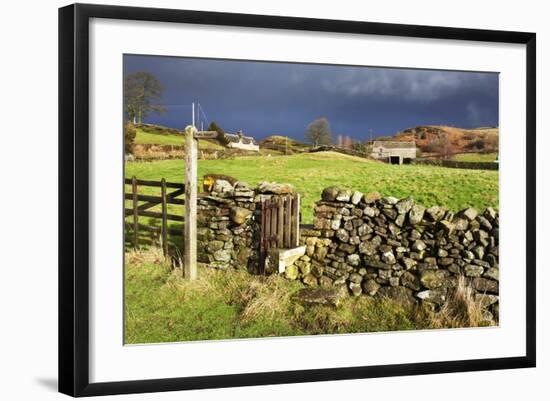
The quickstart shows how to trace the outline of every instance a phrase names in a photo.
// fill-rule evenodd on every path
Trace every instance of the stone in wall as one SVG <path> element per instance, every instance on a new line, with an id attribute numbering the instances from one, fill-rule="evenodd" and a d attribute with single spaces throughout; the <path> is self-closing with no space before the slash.
<path id="1" fill-rule="evenodd" d="M 257 220 L 255 216 L 256 205 L 254 190 L 246 183 L 238 181 L 233 184 L 226 180 L 218 179 L 214 183 L 212 192 L 200 195 L 198 200 L 197 223 L 197 257 L 199 262 L 204 263 L 211 267 L 222 269 L 233 268 L 246 268 L 253 272 L 257 270 L 258 257 Z"/>

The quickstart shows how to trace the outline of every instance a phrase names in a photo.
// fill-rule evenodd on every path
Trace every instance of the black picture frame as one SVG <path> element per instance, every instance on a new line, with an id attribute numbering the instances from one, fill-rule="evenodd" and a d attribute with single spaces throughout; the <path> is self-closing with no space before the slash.
<path id="1" fill-rule="evenodd" d="M 87 396 L 227 387 L 412 375 L 534 367 L 536 363 L 536 296 L 535 292 L 536 270 L 536 158 L 536 34 L 531 33 L 379 23 L 180 10 L 79 4 L 59 8 L 59 391 L 72 396 Z M 358 366 L 339 368 L 156 379 L 115 382 L 89 383 L 89 193 L 89 122 L 88 118 L 89 96 L 88 64 L 89 60 L 89 22 L 91 18 L 149 21 L 295 30 L 476 41 L 522 44 L 526 46 L 526 142 L 527 146 L 526 185 L 526 328 L 526 355 L 518 357 L 466 360 L 374 366 Z"/>

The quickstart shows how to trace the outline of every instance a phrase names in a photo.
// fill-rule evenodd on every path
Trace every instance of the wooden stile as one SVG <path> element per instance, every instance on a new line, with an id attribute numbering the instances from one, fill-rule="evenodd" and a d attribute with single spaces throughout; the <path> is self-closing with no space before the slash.
<path id="1" fill-rule="evenodd" d="M 281 248 L 286 249 L 293 248 L 299 245 L 299 227 L 300 217 L 299 212 L 300 202 L 300 198 L 299 194 L 289 194 L 287 195 L 273 196 L 272 198 L 262 200 L 261 205 L 260 250 L 260 273 L 265 273 L 265 260 L 268 250 L 274 248 Z"/>

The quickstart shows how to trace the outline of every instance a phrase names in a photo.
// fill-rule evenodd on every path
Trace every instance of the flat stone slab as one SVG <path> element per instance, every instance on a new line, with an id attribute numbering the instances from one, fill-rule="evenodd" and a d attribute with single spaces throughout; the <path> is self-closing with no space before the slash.
<path id="1" fill-rule="evenodd" d="M 305 254 L 306 247 L 305 245 L 294 248 L 286 249 L 281 249 L 275 248 L 269 250 L 266 260 L 266 271 L 273 273 L 277 273 L 281 274 L 285 272 L 286 268 L 294 263 L 298 259 Z"/>
<path id="2" fill-rule="evenodd" d="M 310 305 L 327 305 L 337 307 L 341 304 L 342 300 L 347 296 L 347 290 L 344 286 L 342 286 L 331 288 L 322 288 L 318 287 L 314 288 L 302 288 L 293 295 L 293 299 L 303 304 Z"/>

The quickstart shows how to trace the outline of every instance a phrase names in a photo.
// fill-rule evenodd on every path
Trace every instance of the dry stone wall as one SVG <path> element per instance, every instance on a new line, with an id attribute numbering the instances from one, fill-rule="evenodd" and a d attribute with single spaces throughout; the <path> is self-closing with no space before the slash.
<path id="1" fill-rule="evenodd" d="M 321 200 L 315 203 L 313 227 L 301 228 L 300 245 L 305 245 L 305 254 L 286 267 L 284 275 L 289 279 L 298 279 L 310 287 L 344 287 L 353 295 L 387 297 L 409 305 L 420 303 L 435 308 L 443 304 L 458 285 L 471 289 L 475 301 L 483 306 L 488 318 L 498 319 L 499 291 L 499 214 L 490 207 L 482 212 L 469 208 L 456 213 L 439 206 L 427 207 L 416 203 L 410 198 L 381 197 L 377 192 L 367 194 L 340 187 L 335 186 L 324 189 Z M 246 269 L 251 273 L 259 273 L 260 235 L 260 207 L 262 199 L 293 192 L 293 187 L 283 184 L 263 183 L 254 188 L 243 182 L 238 181 L 232 184 L 225 180 L 216 180 L 212 192 L 200 195 L 198 203 L 198 261 L 212 267 Z"/>
<path id="2" fill-rule="evenodd" d="M 201 194 L 198 199 L 197 222 L 197 258 L 199 263 L 203 263 L 211 267 L 222 269 L 232 268 L 245 269 L 254 274 L 259 272 L 260 238 L 260 217 L 262 200 L 275 196 L 293 193 L 294 189 L 291 185 L 263 182 L 254 188 L 242 181 L 237 181 L 233 184 L 226 180 L 216 179 L 211 192 Z"/>
<path id="3" fill-rule="evenodd" d="M 382 197 L 377 193 L 364 194 L 347 188 L 329 187 L 323 191 L 321 200 L 316 203 L 313 228 L 301 229 L 301 241 L 306 247 L 306 254 L 295 263 L 300 271 L 299 277 L 308 285 L 333 286 L 345 285 L 353 295 L 385 296 L 406 304 L 422 303 L 432 307 L 442 305 L 451 293 L 459 284 L 471 289 L 475 300 L 483 306 L 487 315 L 498 319 L 499 270 L 499 217 L 497 212 L 490 207 L 481 213 L 471 207 L 456 213 L 439 206 L 427 208 L 414 202 L 411 198 L 399 199 L 392 197 Z"/>
<path id="4" fill-rule="evenodd" d="M 475 162 L 461 161 L 441 159 L 429 159 L 412 159 L 411 164 L 424 165 L 439 166 L 451 168 L 467 169 L 484 170 L 499 170 L 499 162 Z"/>

